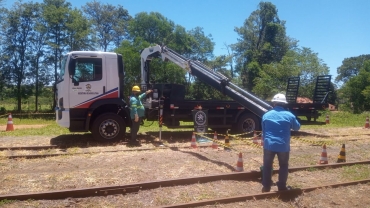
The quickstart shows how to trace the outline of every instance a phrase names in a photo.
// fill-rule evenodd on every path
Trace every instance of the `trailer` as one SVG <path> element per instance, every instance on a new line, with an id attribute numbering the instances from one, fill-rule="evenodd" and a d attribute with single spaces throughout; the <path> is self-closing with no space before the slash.
<path id="1" fill-rule="evenodd" d="M 320 112 L 329 108 L 328 97 L 329 93 L 331 93 L 330 89 L 331 79 L 331 75 L 320 75 L 322 76 L 317 76 L 315 84 L 314 94 L 313 96 L 312 103 L 301 103 L 297 102 L 298 92 L 300 85 L 300 77 L 289 77 L 288 81 L 286 93 L 287 103 L 286 108 L 298 117 L 306 117 L 307 121 L 311 121 L 313 119 L 314 123 L 321 114 Z"/>

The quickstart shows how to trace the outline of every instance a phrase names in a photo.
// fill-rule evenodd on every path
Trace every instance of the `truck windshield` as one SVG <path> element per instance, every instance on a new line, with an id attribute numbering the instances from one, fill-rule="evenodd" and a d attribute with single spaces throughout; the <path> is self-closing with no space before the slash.
<path id="1" fill-rule="evenodd" d="M 68 56 L 63 56 L 61 62 L 60 69 L 58 70 L 58 74 L 57 78 L 58 80 L 57 79 L 58 82 L 63 81 L 64 76 L 65 72 L 65 68 L 67 59 Z"/>

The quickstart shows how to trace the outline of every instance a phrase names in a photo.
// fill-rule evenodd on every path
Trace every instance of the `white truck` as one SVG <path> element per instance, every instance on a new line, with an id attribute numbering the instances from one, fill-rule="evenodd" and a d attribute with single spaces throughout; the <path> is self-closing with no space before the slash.
<path id="1" fill-rule="evenodd" d="M 260 129 L 260 120 L 263 114 L 273 107 L 269 104 L 232 83 L 223 75 L 212 70 L 200 62 L 187 59 L 166 46 L 157 45 L 143 50 L 141 54 L 141 90 L 153 89 L 155 93 L 144 102 L 147 121 L 159 121 L 159 112 L 163 112 L 162 116 L 163 124 L 170 128 L 180 127 L 180 121 L 192 121 L 192 110 L 198 106 L 208 109 L 208 127 L 215 130 L 234 129 L 237 133 L 250 132 L 256 129 Z M 125 75 L 124 70 L 123 57 L 119 54 L 107 52 L 85 51 L 74 51 L 66 54 L 63 58 L 56 88 L 56 121 L 60 126 L 68 128 L 72 132 L 86 132 L 91 131 L 94 138 L 99 141 L 115 141 L 124 139 L 126 130 L 132 123 L 129 115 L 129 106 L 125 99 L 128 95 L 124 95 L 122 90 L 126 87 L 130 88 L 133 86 L 125 86 L 123 81 Z M 185 90 L 183 85 L 165 83 L 161 84 L 153 84 L 149 82 L 150 62 L 153 58 L 160 58 L 164 61 L 171 61 L 198 78 L 233 99 L 228 101 L 220 100 L 185 100 Z M 317 111 L 312 109 L 306 112 L 308 116 L 317 116 Z M 320 103 L 320 107 L 325 105 Z"/>

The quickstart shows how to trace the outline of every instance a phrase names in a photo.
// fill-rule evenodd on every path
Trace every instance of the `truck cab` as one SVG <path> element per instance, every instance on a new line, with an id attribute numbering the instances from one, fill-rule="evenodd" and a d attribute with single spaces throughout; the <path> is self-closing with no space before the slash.
<path id="1" fill-rule="evenodd" d="M 123 64 L 123 60 L 120 54 L 105 52 L 74 51 L 65 55 L 62 60 L 57 82 L 56 87 L 56 122 L 61 126 L 68 128 L 72 132 L 84 132 L 91 131 L 97 140 L 114 140 L 123 139 L 126 130 L 126 126 L 131 124 L 131 120 L 128 113 L 128 106 L 123 98 L 124 77 Z"/>

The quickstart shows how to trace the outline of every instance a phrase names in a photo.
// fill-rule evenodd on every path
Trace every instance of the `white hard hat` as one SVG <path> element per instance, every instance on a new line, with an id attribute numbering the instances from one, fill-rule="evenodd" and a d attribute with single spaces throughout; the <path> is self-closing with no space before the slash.
<path id="1" fill-rule="evenodd" d="M 280 94 L 277 94 L 273 97 L 271 101 L 274 102 L 287 103 L 286 98 L 287 97 L 283 94 L 279 93 Z"/>

